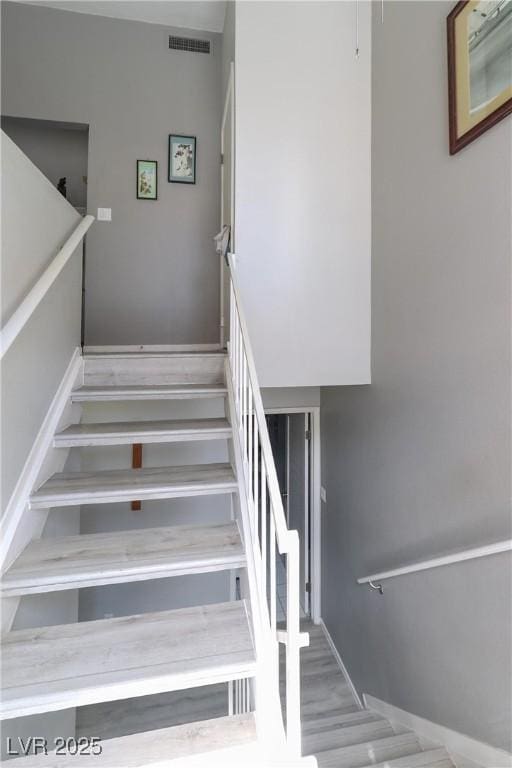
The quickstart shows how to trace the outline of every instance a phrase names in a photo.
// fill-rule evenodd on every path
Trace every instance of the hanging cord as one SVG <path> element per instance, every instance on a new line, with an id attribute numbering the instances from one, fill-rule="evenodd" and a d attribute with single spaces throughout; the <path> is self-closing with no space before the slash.
<path id="1" fill-rule="evenodd" d="M 359 56 L 359 0 L 356 0 L 356 36 L 355 55 L 357 59 Z"/>

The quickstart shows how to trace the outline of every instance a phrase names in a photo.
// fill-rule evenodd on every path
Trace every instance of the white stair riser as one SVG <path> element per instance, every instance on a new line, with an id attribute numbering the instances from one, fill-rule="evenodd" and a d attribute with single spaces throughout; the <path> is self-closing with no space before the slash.
<path id="1" fill-rule="evenodd" d="M 84 386 L 120 385 L 197 384 L 207 384 L 222 383 L 224 379 L 224 354 L 178 354 L 142 357 L 128 356 L 85 356 Z"/>

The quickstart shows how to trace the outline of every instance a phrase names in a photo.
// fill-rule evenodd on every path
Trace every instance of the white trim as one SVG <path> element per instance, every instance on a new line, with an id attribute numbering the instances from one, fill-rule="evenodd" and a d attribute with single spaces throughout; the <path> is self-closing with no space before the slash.
<path id="1" fill-rule="evenodd" d="M 318 624 L 321 619 L 321 576 L 322 572 L 321 519 L 321 431 L 320 406 L 311 409 L 310 413 L 311 443 L 312 448 L 311 461 L 311 494 L 312 498 L 311 509 L 311 596 L 311 617 L 314 623 Z"/>
<path id="2" fill-rule="evenodd" d="M 8 503 L 4 514 L 0 522 L 0 562 L 3 566 L 24 511 L 27 507 L 29 497 L 48 452 L 52 448 L 54 434 L 65 407 L 69 403 L 71 391 L 82 368 L 82 359 L 80 350 L 78 346 L 74 351 L 63 377 L 49 407 Z"/>
<path id="3" fill-rule="evenodd" d="M 146 345 L 88 345 L 84 346 L 84 355 L 102 354 L 145 353 L 168 353 L 215 352 L 221 352 L 221 345 L 217 343 L 208 343 L 208 344 Z"/>
<path id="4" fill-rule="evenodd" d="M 362 701 L 356 689 L 339 653 L 329 632 L 322 618 L 319 619 L 319 625 L 323 633 L 339 667 L 354 697 L 356 706 L 360 709 L 364 709 Z"/>
<path id="5" fill-rule="evenodd" d="M 304 482 L 305 516 L 304 528 L 305 532 L 303 547 L 305 568 L 304 573 L 305 584 L 309 584 L 311 589 L 310 557 L 312 557 L 312 552 L 309 547 L 310 537 L 310 523 L 312 515 L 312 495 L 310 491 L 310 473 L 312 473 L 311 461 L 312 443 L 311 439 L 312 435 L 309 414 L 304 413 L 304 433 L 305 437 L 304 444 L 304 461 L 305 465 Z M 310 594 L 306 585 L 304 601 L 305 600 L 304 608 L 306 615 L 311 615 L 311 603 Z M 306 434 L 309 428 L 310 438 L 306 439 Z"/>
<path id="6" fill-rule="evenodd" d="M 222 159 L 225 153 L 225 126 L 229 110 L 231 119 L 230 176 L 231 195 L 230 206 L 230 235 L 231 239 L 230 248 L 234 250 L 234 153 L 235 149 L 234 112 L 234 62 L 231 61 L 221 124 L 221 143 L 220 150 Z M 227 271 L 224 255 L 220 253 L 220 347 L 224 346 L 226 339 L 226 325 L 227 319 L 225 315 L 225 279 Z M 222 161 L 221 168 L 220 215 L 220 229 L 226 224 L 224 220 L 224 200 L 225 196 L 224 183 L 224 164 Z"/>
<path id="7" fill-rule="evenodd" d="M 286 502 L 284 505 L 283 504 L 287 526 L 288 528 L 290 524 L 290 455 L 290 422 L 289 415 L 286 413 L 286 438 L 285 449 L 286 471 Z"/>
<path id="8" fill-rule="evenodd" d="M 75 251 L 94 220 L 93 216 L 89 215 L 82 219 L 65 242 L 44 272 L 13 313 L 0 332 L 0 358 L 3 357 L 14 341 Z"/>
<path id="9" fill-rule="evenodd" d="M 310 509 L 311 513 L 311 562 L 310 566 L 311 586 L 310 600 L 311 618 L 314 624 L 321 624 L 321 573 L 322 569 L 321 528 L 321 437 L 320 406 L 296 406 L 292 407 L 264 408 L 266 414 L 288 414 L 309 413 L 311 417 L 311 501 Z"/>
<path id="10" fill-rule="evenodd" d="M 401 709 L 368 694 L 364 693 L 363 698 L 366 708 L 373 710 L 393 722 L 414 730 L 420 737 L 444 745 L 451 755 L 456 765 L 461 765 L 468 760 L 480 766 L 486 766 L 490 768 L 512 768 L 512 754 L 430 721 Z"/>
<path id="11" fill-rule="evenodd" d="M 358 579 L 357 583 L 362 584 L 379 581 L 411 573 L 453 564 L 464 561 L 506 552 L 512 550 L 512 539 L 508 539 L 491 544 L 464 550 L 457 552 L 404 566 L 394 569 L 378 573 Z"/>

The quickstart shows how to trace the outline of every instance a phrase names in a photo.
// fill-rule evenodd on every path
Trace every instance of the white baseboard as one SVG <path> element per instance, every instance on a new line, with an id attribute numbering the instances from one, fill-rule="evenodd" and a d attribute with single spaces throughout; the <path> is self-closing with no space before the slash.
<path id="1" fill-rule="evenodd" d="M 90 345 L 84 346 L 84 355 L 103 354 L 146 353 L 158 354 L 175 353 L 204 352 L 217 352 L 221 351 L 220 343 L 208 343 L 207 344 L 171 345 Z"/>
<path id="2" fill-rule="evenodd" d="M 24 465 L 0 523 L 0 563 L 2 568 L 8 564 L 6 561 L 19 524 L 27 507 L 27 503 L 48 453 L 52 447 L 53 436 L 63 413 L 70 400 L 70 393 L 82 367 L 82 359 L 80 350 L 78 346 L 74 351 L 67 368 L 50 405 Z"/>
<path id="3" fill-rule="evenodd" d="M 321 628 L 333 654 L 350 688 L 355 700 L 356 705 L 361 709 L 363 709 L 363 703 L 355 687 L 331 636 L 322 618 L 318 623 Z"/>
<path id="4" fill-rule="evenodd" d="M 484 766 L 488 768 L 512 768 L 512 754 L 430 721 L 401 709 L 370 695 L 365 693 L 363 699 L 366 707 L 376 712 L 393 722 L 404 726 L 416 732 L 419 737 L 431 742 L 436 742 L 445 746 L 458 768 L 471 765 Z"/>

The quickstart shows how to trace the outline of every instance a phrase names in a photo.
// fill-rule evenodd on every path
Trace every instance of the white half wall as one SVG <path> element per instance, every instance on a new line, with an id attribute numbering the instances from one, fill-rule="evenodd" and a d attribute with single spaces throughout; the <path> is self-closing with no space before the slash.
<path id="1" fill-rule="evenodd" d="M 251 2 L 237 3 L 236 22 L 236 250 L 240 281 L 260 383 L 264 387 L 364 384 L 370 382 L 370 257 L 371 235 L 370 202 L 371 31 L 369 2 L 359 2 L 359 54 L 356 58 L 356 2 Z"/>

